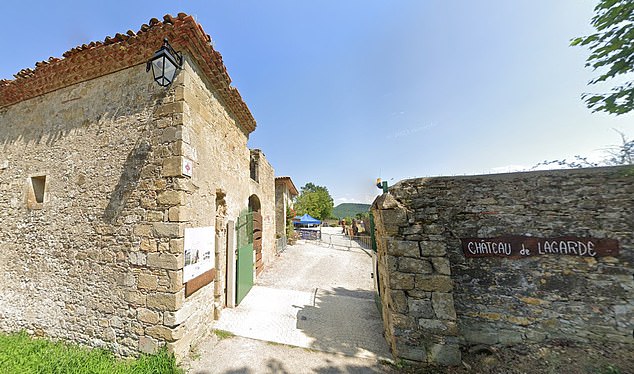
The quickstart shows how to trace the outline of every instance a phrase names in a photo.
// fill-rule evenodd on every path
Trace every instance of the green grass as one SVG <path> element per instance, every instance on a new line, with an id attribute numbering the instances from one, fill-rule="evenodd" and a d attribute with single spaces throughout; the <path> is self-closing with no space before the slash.
<path id="1" fill-rule="evenodd" d="M 213 332 L 217 337 L 221 340 L 233 337 L 235 336 L 234 334 L 228 331 L 218 329 L 214 329 Z"/>
<path id="2" fill-rule="evenodd" d="M 90 349 L 59 342 L 53 342 L 43 339 L 32 338 L 24 332 L 12 334 L 0 334 L 0 373 L 75 374 L 89 373 L 94 374 L 144 374 L 183 373 L 177 366 L 174 357 L 164 349 L 153 355 L 144 355 L 136 359 L 123 360 L 115 358 L 111 352 L 101 349 Z"/>

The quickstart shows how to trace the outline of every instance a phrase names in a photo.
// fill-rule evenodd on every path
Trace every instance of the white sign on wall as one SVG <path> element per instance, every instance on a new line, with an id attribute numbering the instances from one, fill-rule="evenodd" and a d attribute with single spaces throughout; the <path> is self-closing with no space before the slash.
<path id="1" fill-rule="evenodd" d="M 208 227 L 190 228 L 186 228 L 184 232 L 184 256 L 185 260 L 183 274 L 183 283 L 187 282 L 192 279 L 215 267 L 215 255 L 214 251 L 215 243 L 215 229 L 213 225 Z"/>
<path id="2" fill-rule="evenodd" d="M 192 176 L 193 168 L 193 162 L 187 158 L 183 157 L 182 159 L 181 172 L 182 175 L 190 177 Z"/>

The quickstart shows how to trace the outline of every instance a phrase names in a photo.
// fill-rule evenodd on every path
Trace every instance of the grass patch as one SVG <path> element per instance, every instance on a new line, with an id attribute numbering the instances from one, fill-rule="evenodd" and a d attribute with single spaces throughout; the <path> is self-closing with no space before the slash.
<path id="1" fill-rule="evenodd" d="M 232 333 L 228 331 L 216 329 L 214 329 L 213 332 L 217 337 L 221 340 L 234 337 L 235 335 Z"/>
<path id="2" fill-rule="evenodd" d="M 61 342 L 53 342 L 43 339 L 34 339 L 24 332 L 12 334 L 0 334 L 0 373 L 66 373 L 81 374 L 85 373 L 98 374 L 174 374 L 183 372 L 177 366 L 173 355 L 164 350 L 152 355 L 144 355 L 136 359 L 123 360 L 115 358 L 111 352 L 101 349 L 91 349 Z"/>

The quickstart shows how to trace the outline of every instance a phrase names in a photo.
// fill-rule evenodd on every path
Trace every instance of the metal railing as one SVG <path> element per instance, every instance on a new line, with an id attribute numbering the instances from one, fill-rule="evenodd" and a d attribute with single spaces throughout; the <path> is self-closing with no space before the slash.
<path id="1" fill-rule="evenodd" d="M 288 237 L 284 236 L 277 239 L 276 240 L 276 251 L 278 254 L 284 251 L 287 247 L 287 238 Z"/>
<path id="2" fill-rule="evenodd" d="M 371 255 L 372 248 L 371 239 L 369 236 L 351 236 L 340 234 L 331 234 L 322 232 L 321 237 L 318 244 L 327 246 L 333 248 L 343 248 L 348 250 L 355 249 L 361 249 L 369 255 Z"/>

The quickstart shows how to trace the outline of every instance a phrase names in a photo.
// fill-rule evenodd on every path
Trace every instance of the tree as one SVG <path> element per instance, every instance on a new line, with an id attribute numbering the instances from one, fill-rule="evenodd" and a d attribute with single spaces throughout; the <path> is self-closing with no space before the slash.
<path id="1" fill-rule="evenodd" d="M 617 131 L 621 138 L 621 145 L 612 147 L 610 147 L 607 151 L 611 156 L 604 161 L 608 165 L 634 165 L 634 140 L 630 140 L 626 137 L 624 133 Z"/>
<path id="2" fill-rule="evenodd" d="M 309 182 L 303 187 L 301 189 L 300 195 L 296 198 L 295 207 L 299 215 L 308 214 L 315 218 L 323 220 L 331 217 L 334 204 L 333 200 L 329 193 L 327 187 L 319 186 Z"/>
<path id="3" fill-rule="evenodd" d="M 595 14 L 591 23 L 597 32 L 588 36 L 576 38 L 571 41 L 572 46 L 580 45 L 589 47 L 591 53 L 586 62 L 586 67 L 590 66 L 594 69 L 607 68 L 607 71 L 588 83 L 593 84 L 602 82 L 620 75 L 634 73 L 634 2 L 630 0 L 600 0 L 595 9 Z M 593 112 L 602 111 L 617 115 L 624 114 L 634 110 L 634 81 L 629 81 L 612 88 L 611 92 L 603 94 L 583 94 L 582 98 Z"/>
<path id="4" fill-rule="evenodd" d="M 614 130 L 621 136 L 621 144 L 606 148 L 607 157 L 597 162 L 589 161 L 587 157 L 583 157 L 579 155 L 574 156 L 573 160 L 564 159 L 560 160 L 544 161 L 539 163 L 532 168 L 533 170 L 542 166 L 557 165 L 566 168 L 579 168 L 605 166 L 630 165 L 634 165 L 634 141 L 627 138 L 625 134 L 617 130 Z"/>

